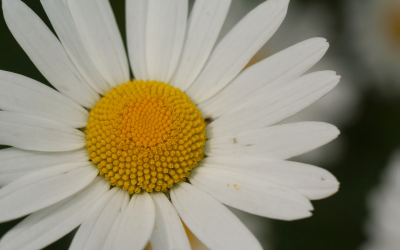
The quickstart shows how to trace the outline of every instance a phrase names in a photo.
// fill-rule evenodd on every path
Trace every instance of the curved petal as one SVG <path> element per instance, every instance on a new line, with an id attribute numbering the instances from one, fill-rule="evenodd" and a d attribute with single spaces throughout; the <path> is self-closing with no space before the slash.
<path id="1" fill-rule="evenodd" d="M 112 9 L 108 0 L 68 0 L 67 2 L 76 26 L 84 44 L 93 62 L 96 66 L 98 70 L 106 80 L 113 87 L 117 86 L 130 80 L 128 63 L 124 46 Z"/>
<path id="2" fill-rule="evenodd" d="M 175 184 L 171 191 L 171 196 L 172 202 L 177 211 L 184 222 L 189 228 L 208 248 L 221 250 L 225 249 L 229 250 L 256 249 L 262 249 L 261 245 L 246 227 L 241 223 L 239 219 L 222 204 L 205 192 L 185 182 L 181 182 Z"/>
<path id="3" fill-rule="evenodd" d="M 245 173 L 224 168 L 219 168 L 219 165 L 210 163 L 194 168 L 189 177 L 190 182 L 195 186 L 205 191 L 218 200 L 225 204 L 244 211 L 261 216 L 275 219 L 286 220 L 292 220 L 310 217 L 313 208 L 309 200 L 303 195 L 295 190 L 276 183 L 253 173 Z"/>
<path id="4" fill-rule="evenodd" d="M 97 69 L 90 57 L 80 36 L 74 22 L 68 7 L 65 1 L 41 0 L 41 2 L 51 23 L 69 56 L 79 71 L 90 86 L 99 93 L 103 95 L 108 92 L 110 88 L 108 84 Z"/>
<path id="5" fill-rule="evenodd" d="M 213 48 L 225 19 L 228 12 L 231 0 L 221 0 L 217 1 L 213 0 L 197 0 L 195 2 L 189 18 L 187 32 L 184 46 L 177 70 L 171 82 L 172 85 L 184 91 L 190 87 L 204 66 Z"/>
<path id="6" fill-rule="evenodd" d="M 213 157 L 207 157 L 202 160 L 202 165 L 206 167 L 212 167 L 245 173 L 263 178 L 282 185 L 296 190 L 312 200 L 325 198 L 337 192 L 339 187 L 339 183 L 333 175 L 325 169 L 310 165 L 296 162 L 277 160 L 273 160 L 259 157 L 239 156 L 215 156 Z"/>
<path id="7" fill-rule="evenodd" d="M 122 220 L 122 217 L 127 207 L 128 203 L 126 201 L 126 203 L 124 202 L 119 213 L 118 214 L 111 228 L 105 241 L 103 245 L 103 250 L 113 250 L 113 246 L 115 238 L 118 232 L 118 230 Z"/>
<path id="8" fill-rule="evenodd" d="M 150 196 L 147 192 L 141 192 L 143 193 L 133 195 L 129 203 L 127 208 L 123 214 L 121 222 L 114 240 L 114 244 L 112 249 L 127 250 L 140 250 L 144 248 L 147 244 L 151 236 L 155 221 L 155 209 L 154 204 Z"/>
<path id="9" fill-rule="evenodd" d="M 8 0 L 2 0 L 4 17 L 9 28 L 14 37 L 35 65 L 47 80 L 57 89 L 62 93 L 66 95 L 81 105 L 88 108 L 92 108 L 99 99 L 99 95 L 88 85 L 75 67 L 68 55 L 59 41 L 48 28 L 42 20 L 28 7 L 22 1 Z"/>
<path id="10" fill-rule="evenodd" d="M 89 112 L 73 101 L 59 92 L 45 85 L 27 77 L 13 73 L 0 70 L 0 108 L 1 110 L 37 116 L 57 121 L 71 126 L 77 128 L 83 128 L 88 122 L 89 116 Z"/>
<path id="11" fill-rule="evenodd" d="M 3 222 L 15 219 L 49 206 L 66 198 L 76 193 L 89 184 L 95 178 L 98 173 L 97 169 L 91 162 L 73 162 L 51 167 L 26 175 L 7 185 L 0 189 L 0 221 Z"/>
<path id="12" fill-rule="evenodd" d="M 102 250 L 113 250 L 113 246 L 116 235 L 122 219 L 123 211 L 121 211 L 117 216 L 112 226 L 104 243 Z"/>
<path id="13" fill-rule="evenodd" d="M 229 85 L 216 95 L 198 106 L 202 112 L 203 116 L 215 119 L 232 110 L 237 104 L 241 105 L 253 99 L 254 93 L 265 88 L 272 88 L 283 85 L 295 79 L 307 71 L 320 60 L 327 50 L 329 45 L 324 38 L 312 38 L 305 41 L 301 42 L 271 56 L 247 68 L 236 77 Z"/>
<path id="14" fill-rule="evenodd" d="M 106 241 L 107 236 L 115 221 L 118 215 L 123 208 L 125 209 L 129 201 L 129 197 L 128 192 L 120 188 L 112 188 L 108 193 L 103 196 L 85 219 L 79 228 L 73 240 L 69 249 L 74 250 L 83 249 L 101 249 Z"/>
<path id="15" fill-rule="evenodd" d="M 335 126 L 326 123 L 318 122 L 300 122 L 288 124 L 277 125 L 259 129 L 256 129 L 240 133 L 236 135 L 213 138 L 206 141 L 205 148 L 205 154 L 208 156 L 255 156 L 273 159 L 285 159 L 302 154 L 317 148 L 329 142 L 337 137 L 340 132 Z"/>
<path id="16" fill-rule="evenodd" d="M 62 152 L 45 152 L 31 151 L 23 150 L 15 148 L 9 148 L 0 150 L 0 187 L 5 185 L 25 175 L 42 169 L 47 167 L 80 160 L 89 160 L 88 154 L 85 149 L 81 149 L 72 151 Z"/>
<path id="17" fill-rule="evenodd" d="M 186 92 L 195 103 L 200 103 L 205 101 L 213 96 L 226 86 L 245 66 L 254 55 L 276 31 L 282 22 L 286 14 L 289 0 L 268 0 L 257 7 L 243 18 L 219 43 L 214 50 L 204 68 L 191 87 Z"/>
<path id="18" fill-rule="evenodd" d="M 146 60 L 149 79 L 168 83 L 171 79 L 175 71 L 179 61 L 185 36 L 188 11 L 188 0 L 149 0 L 148 3 L 147 10 L 145 46 L 146 54 Z"/>
<path id="19" fill-rule="evenodd" d="M 93 206 L 109 189 L 109 183 L 102 177 L 96 177 L 91 184 L 81 191 L 70 197 L 30 215 L 9 231 L 1 238 L 0 245 L 0 249 L 41 249 L 64 236 L 80 225 L 89 211 Z"/>
<path id="20" fill-rule="evenodd" d="M 154 192 L 150 194 L 154 202 L 156 215 L 155 223 L 153 231 L 151 238 L 151 245 L 154 250 L 158 250 L 169 249 L 167 250 L 180 249 L 182 250 L 187 249 L 191 249 L 188 238 L 185 232 L 184 228 L 180 219 L 175 209 L 171 203 L 168 199 L 163 193 L 159 192 Z"/>
<path id="21" fill-rule="evenodd" d="M 126 0 L 126 23 L 127 45 L 129 54 L 129 58 L 132 71 L 135 79 L 145 81 L 149 79 L 146 60 L 146 52 L 145 48 L 146 38 L 146 29 L 147 11 L 148 1 L 136 0 Z"/>
<path id="22" fill-rule="evenodd" d="M 83 148 L 86 142 L 85 134 L 81 131 L 59 122 L 35 116 L 13 113 L 5 111 L 0 111 L 0 144 L 14 146 L 22 149 L 40 151 L 47 151 L 51 152 L 60 151 L 68 151 Z"/>
<path id="23" fill-rule="evenodd" d="M 332 71 L 321 71 L 305 75 L 285 84 L 271 88 L 266 87 L 251 96 L 253 100 L 241 105 L 236 105 L 234 109 L 220 117 L 210 124 L 207 129 L 209 137 L 229 135 L 248 130 L 265 127 L 279 122 L 299 112 L 321 98 L 334 88 L 338 83 L 341 77 Z"/>

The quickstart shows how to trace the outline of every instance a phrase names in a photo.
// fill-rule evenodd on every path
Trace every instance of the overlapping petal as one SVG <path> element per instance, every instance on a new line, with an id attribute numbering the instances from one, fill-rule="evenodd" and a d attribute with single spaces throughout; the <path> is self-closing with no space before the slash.
<path id="1" fill-rule="evenodd" d="M 185 92 L 189 88 L 201 71 L 205 64 L 213 48 L 225 19 L 231 2 L 231 0 L 221 0 L 217 1 L 213 0 L 197 0 L 195 2 L 189 18 L 186 37 L 184 46 L 178 67 L 172 80 L 171 79 L 171 84 Z"/>
<path id="2" fill-rule="evenodd" d="M 254 55 L 267 41 L 276 31 L 285 17 L 289 1 L 287 0 L 268 0 L 258 6 L 243 18 L 219 43 L 214 50 L 199 76 L 187 91 L 188 94 L 195 103 L 200 103 L 205 101 L 213 96 L 226 86 L 245 66 Z"/>
<path id="3" fill-rule="evenodd" d="M 113 188 L 106 193 L 98 202 L 85 219 L 80 227 L 73 240 L 69 249 L 74 250 L 96 249 L 100 249 L 102 248 L 118 214 L 123 210 L 125 210 L 129 200 L 129 194 L 124 190 L 120 188 Z"/>
<path id="4" fill-rule="evenodd" d="M 263 249 L 259 243 L 251 233 L 240 221 L 237 217 L 218 201 L 205 192 L 185 182 L 181 182 L 174 185 L 171 191 L 171 198 L 174 206 L 182 219 L 189 228 L 208 248 L 213 249 L 241 250 L 244 249 Z"/>
<path id="5" fill-rule="evenodd" d="M 0 144 L 13 146 L 19 148 L 27 150 L 46 151 L 51 152 L 75 150 L 84 147 L 86 140 L 84 132 L 81 131 L 59 122 L 30 115 L 26 115 L 4 111 L 0 111 Z"/>
<path id="6" fill-rule="evenodd" d="M 231 111 L 217 119 L 208 126 L 208 135 L 212 137 L 217 136 L 231 135 L 239 132 L 264 127 L 275 124 L 297 113 L 321 98 L 336 86 L 340 79 L 334 71 L 321 71 L 305 75 L 298 78 L 285 84 L 281 84 L 275 87 L 271 85 L 260 90 L 251 96 L 252 99 L 245 103 L 241 103 L 235 106 Z"/>
<path id="7" fill-rule="evenodd" d="M 168 199 L 163 193 L 158 192 L 154 192 L 150 193 L 155 205 L 156 217 L 152 235 L 151 238 L 151 245 L 154 250 L 161 250 L 168 249 L 166 250 L 181 249 L 191 249 L 188 239 L 181 221 L 175 209 L 171 203 Z"/>
<path id="8" fill-rule="evenodd" d="M 63 200 L 55 204 L 31 214 L 20 223 L 9 231 L 1 238 L 0 245 L 0 249 L 41 249 L 53 242 L 59 239 L 80 225 L 93 206 L 108 190 L 110 185 L 103 177 L 96 177 L 91 184 L 81 191 L 73 195 L 69 198 Z"/>
<path id="9" fill-rule="evenodd" d="M 100 73 L 109 84 L 114 87 L 130 80 L 129 69 L 128 62 L 124 46 L 112 9 L 108 0 L 67 0 L 68 5 L 76 26 L 88 53 Z"/>
<path id="10" fill-rule="evenodd" d="M 103 95 L 109 91 L 110 85 L 105 80 L 97 69 L 89 55 L 75 25 L 67 4 L 66 1 L 41 0 L 43 7 L 66 51 L 73 62 L 79 71 L 90 86 L 99 93 Z"/>
<path id="11" fill-rule="evenodd" d="M 229 85 L 216 95 L 198 106 L 204 117 L 215 119 L 231 111 L 233 107 L 244 104 L 253 99 L 256 92 L 260 91 L 264 88 L 272 89 L 284 85 L 300 76 L 308 70 L 320 60 L 327 50 L 329 45 L 324 38 L 312 38 L 305 41 L 301 42 L 271 56 L 249 67 L 239 74 Z"/>
<path id="12" fill-rule="evenodd" d="M 65 164 L 46 168 L 24 176 L 5 186 L 0 189 L 0 221 L 3 222 L 22 217 L 56 203 L 76 193 L 89 184 L 95 178 L 98 173 L 97 169 L 91 162 L 72 162 Z"/>
<path id="13" fill-rule="evenodd" d="M 149 80 L 161 81 L 166 83 L 170 82 L 178 64 L 181 54 L 184 41 L 187 21 L 188 9 L 188 0 L 149 0 L 147 5 L 145 47 L 146 55 L 146 60 Z"/>
<path id="14" fill-rule="evenodd" d="M 76 128 L 80 128 L 86 126 L 89 116 L 88 111 L 83 108 L 74 101 L 53 89 L 41 83 L 27 77 L 13 73 L 0 70 L 0 110 L 9 111 L 24 114 L 37 116 L 61 122 Z"/>
<path id="15" fill-rule="evenodd" d="M 205 148 L 205 155 L 210 156 L 255 156 L 264 157 L 272 159 L 287 159 L 295 156 L 300 155 L 319 147 L 338 137 L 339 131 L 335 126 L 326 123 L 318 122 L 299 122 L 289 124 L 277 125 L 264 128 L 247 131 L 231 136 L 225 136 L 213 138 L 206 141 Z"/>
<path id="16" fill-rule="evenodd" d="M 104 243 L 102 250 L 112 250 L 114 249 L 113 246 L 115 238 L 118 232 L 118 229 L 121 223 L 123 212 L 124 214 L 124 210 L 122 208 L 121 210 L 115 219 L 113 224 Z M 126 210 L 126 207 L 125 208 Z"/>
<path id="17" fill-rule="evenodd" d="M 33 172 L 47 167 L 61 164 L 71 162 L 82 160 L 89 160 L 88 154 L 85 149 L 81 149 L 77 150 L 62 152 L 46 152 L 32 151 L 24 150 L 16 148 L 8 148 L 6 149 L 0 150 L 0 186 L 3 186 L 25 175 L 29 174 Z"/>
<path id="18" fill-rule="evenodd" d="M 147 17 L 148 1 L 136 0 L 126 0 L 126 22 L 127 44 L 129 56 L 130 64 L 135 79 L 145 81 L 149 79 L 148 68 L 147 70 L 146 47 L 146 23 Z"/>
<path id="19" fill-rule="evenodd" d="M 147 192 L 142 192 L 142 193 L 133 195 L 125 211 L 122 216 L 121 222 L 118 229 L 113 245 L 112 249 L 129 250 L 133 249 L 138 250 L 143 249 L 147 244 L 151 236 L 154 227 L 155 219 L 155 208 L 154 203 L 150 196 Z"/>
<path id="20" fill-rule="evenodd" d="M 89 86 L 74 65 L 60 42 L 48 28 L 42 20 L 28 7 L 22 1 L 8 0 L 2 1 L 4 17 L 9 28 L 14 37 L 18 42 L 38 69 L 51 84 L 62 93 L 66 95 L 84 107 L 92 108 L 99 99 L 99 95 Z"/>
<path id="21" fill-rule="evenodd" d="M 231 170 L 226 168 L 219 168 L 219 165 L 208 163 L 203 167 L 199 166 L 194 169 L 189 177 L 190 182 L 195 186 L 207 192 L 221 202 L 225 204 L 244 211 L 269 218 L 284 220 L 291 220 L 305 218 L 311 216 L 311 211 L 313 208 L 309 200 L 303 195 L 293 189 L 284 186 L 264 178 L 250 171 L 247 172 Z"/>
<path id="22" fill-rule="evenodd" d="M 201 165 L 205 167 L 213 168 L 213 167 L 254 175 L 296 190 L 312 200 L 325 198 L 337 192 L 339 187 L 339 183 L 333 175 L 325 169 L 302 163 L 287 161 L 269 159 L 262 157 L 236 156 L 214 156 L 212 157 L 207 157 L 202 161 Z"/>

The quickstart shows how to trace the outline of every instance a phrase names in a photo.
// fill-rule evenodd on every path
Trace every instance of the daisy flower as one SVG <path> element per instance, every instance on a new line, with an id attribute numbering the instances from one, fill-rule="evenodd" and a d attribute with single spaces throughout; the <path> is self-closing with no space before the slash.
<path id="1" fill-rule="evenodd" d="M 313 208 L 310 200 L 326 198 L 336 192 L 339 184 L 333 175 L 318 167 L 284 160 L 312 150 L 333 140 L 340 133 L 335 126 L 320 122 L 304 122 L 274 125 L 305 108 L 333 89 L 340 79 L 333 71 L 323 71 L 303 74 L 327 52 L 328 44 L 324 38 L 312 38 L 292 46 L 242 71 L 245 65 L 278 28 L 285 17 L 289 0 L 267 0 L 249 13 L 214 47 L 230 5 L 230 0 L 197 0 L 188 18 L 188 0 L 126 0 L 127 56 L 108 0 L 40 0 L 59 39 L 46 26 L 21 0 L 2 0 L 5 21 L 15 38 L 42 74 L 58 91 L 26 77 L 8 72 L 0 71 L 0 144 L 13 146 L 0 151 L 1 172 L 0 207 L 0 221 L 4 222 L 29 215 L 1 238 L 0 249 L 40 249 L 80 226 L 69 249 L 143 249 L 150 239 L 153 249 L 191 249 L 181 221 L 210 249 L 261 249 L 260 244 L 250 232 L 223 204 L 257 215 L 284 220 L 293 220 L 309 217 Z M 135 78 L 130 78 L 128 59 Z"/>
<path id="2" fill-rule="evenodd" d="M 350 37 L 353 42 L 354 48 L 363 62 L 370 69 L 363 72 L 371 72 L 373 76 L 383 89 L 388 91 L 393 90 L 399 91 L 400 89 L 398 82 L 400 78 L 400 0 L 367 0 L 365 1 L 347 1 L 347 23 Z"/>
<path id="3" fill-rule="evenodd" d="M 366 250 L 390 250 L 397 249 L 400 244 L 400 230 L 399 226 L 400 222 L 400 214 L 398 209 L 400 204 L 400 152 L 398 151 L 393 154 L 392 158 L 382 177 L 380 186 L 369 196 L 370 217 L 366 226 L 368 238 L 367 242 L 362 245 L 361 249 Z"/>

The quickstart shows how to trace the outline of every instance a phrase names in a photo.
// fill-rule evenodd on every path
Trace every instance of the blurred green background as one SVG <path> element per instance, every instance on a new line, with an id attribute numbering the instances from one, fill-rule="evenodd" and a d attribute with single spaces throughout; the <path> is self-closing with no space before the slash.
<path id="1" fill-rule="evenodd" d="M 292 222 L 286 222 L 262 219 L 260 223 L 270 223 L 270 228 L 268 232 L 261 232 L 257 236 L 269 249 L 284 250 L 296 250 L 300 249 L 315 250 L 350 250 L 357 249 L 366 239 L 363 227 L 369 212 L 366 206 L 366 199 L 369 193 L 379 182 L 381 173 L 385 167 L 391 154 L 400 143 L 400 102 L 397 93 L 388 95 L 378 90 L 373 78 L 361 77 L 368 69 L 358 63 L 361 61 L 353 50 L 346 26 L 346 0 L 292 0 L 290 4 L 306 7 L 317 5 L 327 10 L 332 18 L 332 22 L 329 40 L 333 53 L 347 63 L 346 70 L 353 71 L 356 76 L 354 81 L 362 88 L 358 112 L 351 123 L 341 127 L 341 134 L 346 144 L 337 160 L 323 162 L 320 166 L 329 170 L 337 177 L 341 184 L 339 192 L 333 196 L 320 201 L 313 201 L 315 209 L 314 214 L 311 218 Z M 10 33 L 2 16 L 0 20 L 0 69 L 13 72 L 27 76 L 48 85 L 47 81 L 35 67 Z M 123 0 L 110 0 L 122 35 L 125 41 L 125 9 Z M 39 0 L 22 0 L 30 7 L 51 27 Z M 67 249 L 73 237 L 73 232 L 45 249 Z M 0 224 L 0 235 L 2 235 L 21 220 Z M 263 1 L 240 0 L 252 7 Z M 330 107 L 335 110 L 335 103 Z M 400 84 L 394 80 L 393 84 Z"/>

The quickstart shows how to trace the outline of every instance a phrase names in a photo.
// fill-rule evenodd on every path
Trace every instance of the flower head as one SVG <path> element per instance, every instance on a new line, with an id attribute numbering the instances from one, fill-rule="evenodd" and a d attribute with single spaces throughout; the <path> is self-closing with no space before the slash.
<path id="1" fill-rule="evenodd" d="M 251 58 L 274 33 L 286 16 L 288 0 L 270 0 L 261 4 L 247 15 L 214 47 L 216 40 L 229 8 L 230 0 L 197 0 L 187 21 L 188 2 L 184 0 L 126 0 L 127 41 L 130 64 L 135 79 L 130 79 L 128 60 L 109 2 L 105 0 L 70 0 L 62 1 L 40 0 L 57 34 L 58 40 L 41 20 L 21 0 L 3 0 L 4 17 L 13 35 L 36 66 L 57 91 L 26 77 L 8 72 L 0 71 L 1 101 L 0 106 L 0 143 L 13 147 L 0 151 L 1 183 L 4 187 L 0 191 L 0 221 L 7 221 L 29 215 L 0 240 L 0 249 L 42 248 L 81 225 L 71 245 L 70 249 L 142 249 L 150 239 L 154 249 L 190 249 L 180 218 L 210 249 L 261 249 L 260 243 L 222 203 L 257 215 L 284 220 L 293 220 L 311 216 L 312 206 L 310 200 L 324 198 L 338 191 L 338 182 L 330 173 L 317 167 L 284 160 L 314 149 L 329 142 L 339 134 L 337 128 L 326 123 L 308 122 L 274 125 L 308 106 L 329 92 L 340 81 L 335 72 L 325 71 L 303 74 L 323 56 L 329 46 L 324 38 L 312 38 L 273 55 L 242 71 Z"/>

